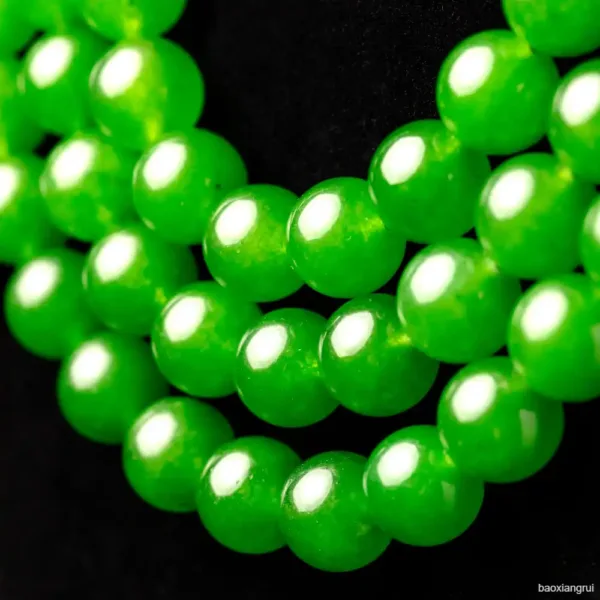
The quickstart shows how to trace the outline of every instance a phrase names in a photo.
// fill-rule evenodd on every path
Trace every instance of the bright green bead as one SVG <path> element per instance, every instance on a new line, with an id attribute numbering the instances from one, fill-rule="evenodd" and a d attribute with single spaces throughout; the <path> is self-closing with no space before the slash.
<path id="1" fill-rule="evenodd" d="M 182 397 L 169 397 L 156 402 L 139 415 L 127 435 L 124 443 L 123 460 L 125 474 L 131 486 L 144 501 L 159 509 L 172 512 L 190 512 L 194 510 L 196 493 L 204 467 L 217 448 L 233 438 L 233 432 L 228 422 L 214 407 L 193 399 Z"/>
<path id="2" fill-rule="evenodd" d="M 391 229 L 400 233 L 408 240 L 420 243 L 432 243 L 463 235 L 474 226 L 474 209 L 480 192 L 490 172 L 489 162 L 484 154 L 465 148 L 438 120 L 423 120 L 406 125 L 389 135 L 375 152 L 369 171 L 369 182 L 374 200 L 386 225 Z"/>
<path id="3" fill-rule="evenodd" d="M 29 41 L 33 37 L 34 29 L 22 13 L 21 5 L 21 0 L 0 0 L 0 53 L 3 55 L 9 55 L 22 49 Z"/>
<path id="4" fill-rule="evenodd" d="M 21 3 L 23 13 L 32 25 L 40 30 L 49 31 L 62 30 L 73 21 L 77 19 L 79 10 L 78 4 L 79 0 L 27 0 Z"/>
<path id="5" fill-rule="evenodd" d="M 62 364 L 58 379 L 57 391 L 60 409 L 68 422 L 78 433 L 96 442 L 108 444 L 121 444 L 127 432 L 142 410 L 168 392 L 168 387 L 154 365 L 150 349 L 147 344 L 139 339 L 115 333 L 100 333 L 84 341 Z"/>
<path id="6" fill-rule="evenodd" d="M 85 299 L 81 280 L 84 258 L 79 253 L 65 249 L 58 249 L 38 256 L 23 265 L 12 277 L 6 289 L 4 303 L 6 321 L 9 329 L 18 342 L 32 353 L 48 359 L 59 359 L 68 354 L 100 326 L 89 310 Z"/>
<path id="7" fill-rule="evenodd" d="M 351 300 L 335 312 L 328 322 L 321 343 L 321 367 L 326 385 L 340 403 L 354 412 L 368 416 L 381 417 L 395 415 L 416 405 L 427 393 L 434 383 L 438 370 L 438 362 L 428 357 L 414 347 L 404 328 L 399 321 L 394 297 L 382 293 Z"/>
<path id="8" fill-rule="evenodd" d="M 515 482 L 529 477 L 545 466 L 554 455 L 561 441 L 564 429 L 564 413 L 562 404 L 550 401 L 531 390 L 527 385 L 523 376 L 515 371 L 509 359 L 503 356 L 489 358 L 472 364 L 459 371 L 450 381 L 443 392 L 438 409 L 438 427 L 442 441 L 452 459 L 465 474 L 495 483 Z"/>
<path id="9" fill-rule="evenodd" d="M 550 106 L 559 78 L 557 69 L 549 57 L 533 54 L 526 42 L 509 31 L 496 30 L 478 33 L 464 41 L 454 49 L 443 64 L 437 83 L 437 104 L 443 122 L 465 145 L 482 151 L 488 154 L 505 155 L 519 152 L 533 145 L 541 139 L 546 132 Z"/>
<path id="10" fill-rule="evenodd" d="M 374 291 L 389 281 L 398 269 L 404 255 L 405 241 L 401 236 L 386 229 L 370 197 L 367 181 L 355 178 L 338 178 L 323 182 L 312 188 L 302 196 L 292 214 L 288 225 L 289 251 L 298 275 L 310 286 L 324 295 L 340 298 L 349 298 Z"/>
<path id="11" fill-rule="evenodd" d="M 524 279 L 535 279 L 571 271 L 580 263 L 578 242 L 582 222 L 595 191 L 592 185 L 579 180 L 552 155 L 539 153 L 516 156 L 503 163 L 493 174 L 482 193 L 476 216 L 476 227 L 478 238 L 485 249 L 503 272 Z"/>
<path id="12" fill-rule="evenodd" d="M 516 306 L 510 326 L 508 342 L 509 353 L 519 371 L 523 373 L 530 387 L 539 393 L 556 400 L 576 402 L 590 400 L 600 396 L 600 340 L 598 334 L 598 325 L 600 321 L 600 300 L 591 280 L 581 274 L 568 274 L 539 282 L 527 291 Z"/>
<path id="13" fill-rule="evenodd" d="M 281 530 L 291 550 L 306 563 L 321 570 L 333 572 L 346 572 L 361 568 L 376 560 L 386 549 L 390 540 L 387 535 L 372 525 L 363 488 L 363 472 L 366 462 L 364 457 L 348 452 L 328 452 L 313 457 L 298 467 L 288 479 L 282 498 Z"/>
<path id="14" fill-rule="evenodd" d="M 580 247 L 582 260 L 586 272 L 596 283 L 600 282 L 600 197 L 598 196 L 589 209 L 584 221 L 584 224 L 580 239 Z"/>
<path id="15" fill-rule="evenodd" d="M 293 269 L 287 250 L 288 245 L 286 231 L 287 223 L 297 199 L 296 195 L 282 188 L 271 185 L 253 185 L 235 190 L 226 196 L 213 215 L 208 226 L 204 240 L 204 256 L 208 269 L 216 281 L 245 297 L 256 302 L 268 302 L 281 299 L 294 293 L 302 286 L 302 282 Z"/>
<path id="16" fill-rule="evenodd" d="M 242 400 L 252 413 L 268 423 L 282 427 L 304 427 L 322 420 L 332 413 L 338 404 L 325 387 L 319 364 L 319 344 L 326 322 L 322 316 L 307 310 L 296 308 L 274 310 L 261 318 L 245 335 L 239 347 L 235 372 L 235 385 Z"/>
<path id="17" fill-rule="evenodd" d="M 401 277 L 398 290 L 398 313 L 407 333 L 414 345 L 429 356 L 448 363 L 465 363 L 492 355 L 505 345 L 507 327 L 511 313 L 520 294 L 520 287 L 518 279 L 499 273 L 493 262 L 485 256 L 479 244 L 471 239 L 459 238 L 449 242 L 430 246 L 419 252 L 408 264 Z"/>
<path id="18" fill-rule="evenodd" d="M 157 39 L 152 41 L 138 41 L 122 42 L 113 47 L 96 65 L 90 78 L 90 92 L 92 112 L 101 131 L 119 144 L 139 151 L 155 143 L 168 130 L 186 129 L 195 125 L 200 116 L 204 103 L 204 84 L 202 76 L 193 59 L 181 47 L 167 40 Z"/>
<path id="19" fill-rule="evenodd" d="M 225 546 L 235 551 L 250 554 L 262 554 L 271 552 L 284 546 L 285 542 L 279 527 L 281 494 L 288 477 L 300 463 L 299 457 L 286 445 L 273 439 L 262 437 L 245 437 L 225 444 L 211 457 L 206 467 L 197 492 L 197 505 L 201 521 L 213 537 Z"/>
<path id="20" fill-rule="evenodd" d="M 467 476 L 455 465 L 440 441 L 438 431 L 433 426 L 413 426 L 395 432 L 380 443 L 369 458 L 365 472 L 364 483 L 368 501 L 368 507 L 374 523 L 398 541 L 415 546 L 433 546 L 448 542 L 462 534 L 475 520 L 483 503 L 484 487 L 481 480 Z"/>
<path id="21" fill-rule="evenodd" d="M 211 215 L 216 208 L 224 194 L 247 183 L 247 172 L 242 158 L 232 145 L 220 136 L 204 129 L 193 129 L 185 133 L 170 133 L 163 137 L 142 156 L 136 168 L 133 182 L 134 204 L 140 216 L 147 226 L 170 242 L 190 245 L 201 244 Z"/>
<path id="22" fill-rule="evenodd" d="M 192 254 L 188 248 L 169 244 L 141 225 L 132 225 L 103 238 L 92 248 L 87 259 L 83 278 L 87 299 L 93 311 L 104 324 L 121 331 L 139 335 L 149 335 L 156 318 L 170 299 L 179 289 L 197 278 L 197 268 Z"/>
<path id="23" fill-rule="evenodd" d="M 191 395 L 213 398 L 225 396 L 234 392 L 234 372 L 237 348 L 244 334 L 261 316 L 257 306 L 245 300 L 214 282 L 198 282 L 183 289 L 168 303 L 155 324 L 152 334 L 152 343 L 155 358 L 160 369 L 171 384 Z"/>

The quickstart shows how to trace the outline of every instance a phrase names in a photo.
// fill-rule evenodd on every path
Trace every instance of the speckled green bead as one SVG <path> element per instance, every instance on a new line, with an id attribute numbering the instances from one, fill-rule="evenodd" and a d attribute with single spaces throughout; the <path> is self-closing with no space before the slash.
<path id="1" fill-rule="evenodd" d="M 490 172 L 490 163 L 483 153 L 465 148 L 441 122 L 436 120 L 415 121 L 395 131 L 386 138 L 375 152 L 369 171 L 369 182 L 372 195 L 386 226 L 402 235 L 410 241 L 421 243 L 432 243 L 461 236 L 474 226 L 474 209 L 481 190 Z"/>
<path id="2" fill-rule="evenodd" d="M 367 416 L 382 417 L 398 414 L 417 404 L 431 388 L 437 375 L 439 364 L 415 348 L 398 318 L 395 299 L 391 296 L 383 294 L 374 294 L 349 301 L 333 314 L 329 320 L 322 338 L 320 354 L 322 371 L 325 383 L 335 398 L 348 409 Z"/>
<path id="3" fill-rule="evenodd" d="M 600 197 L 597 197 L 590 207 L 585 218 L 582 232 L 580 238 L 580 250 L 583 263 L 586 272 L 595 283 L 600 283 Z"/>
<path id="4" fill-rule="evenodd" d="M 282 427 L 304 427 L 322 420 L 332 413 L 339 404 L 325 387 L 319 363 L 319 343 L 327 321 L 321 316 L 305 309 L 288 308 L 272 311 L 263 317 L 246 333 L 238 350 L 235 373 L 235 386 L 242 400 L 251 412 L 268 423 Z"/>
<path id="5" fill-rule="evenodd" d="M 237 295 L 214 282 L 198 282 L 183 289 L 170 301 L 156 321 L 152 334 L 152 343 L 155 359 L 160 369 L 172 385 L 191 395 L 211 398 L 225 396 L 234 392 L 234 373 L 237 348 L 245 332 L 260 319 L 260 311 L 256 305 L 242 299 Z"/>
<path id="6" fill-rule="evenodd" d="M 555 65 L 549 57 L 534 54 L 525 41 L 509 31 L 494 30 L 476 34 L 459 44 L 450 54 L 442 65 L 437 85 L 437 106 L 443 122 L 466 146 L 494 155 L 506 155 L 519 152 L 537 143 L 546 133 L 552 97 L 558 84 L 559 76 Z"/>
<path id="7" fill-rule="evenodd" d="M 535 279 L 572 271 L 579 263 L 579 236 L 582 222 L 596 189 L 591 184 L 581 181 L 552 155 L 537 153 L 517 156 L 508 160 L 495 170 L 483 192 L 477 209 L 476 222 L 477 235 L 482 245 L 503 272 L 524 279 Z"/>
<path id="8" fill-rule="evenodd" d="M 28 0 L 25 2 L 21 2 L 21 9 L 23 14 L 36 29 L 47 31 L 65 30 L 72 23 L 78 19 L 79 8 L 78 4 L 80 0 Z"/>
<path id="9" fill-rule="evenodd" d="M 415 546 L 432 546 L 449 542 L 466 531 L 475 520 L 483 503 L 484 489 L 482 481 L 465 475 L 454 463 L 442 445 L 437 429 L 431 426 L 413 426 L 395 432 L 380 443 L 369 458 L 365 472 L 364 481 L 369 511 L 374 523 L 395 539 L 403 543 Z"/>
<path id="10" fill-rule="evenodd" d="M 372 524 L 372 517 L 367 510 L 367 504 L 362 483 L 365 458 L 351 452 L 328 452 L 313 457 L 298 467 L 288 479 L 282 498 L 281 530 L 290 549 L 302 560 L 312 566 L 325 571 L 336 572 L 346 572 L 362 568 L 377 559 L 387 549 L 390 537 Z"/>
<path id="11" fill-rule="evenodd" d="M 244 437 L 227 443 L 220 447 L 210 459 L 204 471 L 197 493 L 197 506 L 201 521 L 212 536 L 223 545 L 235 551 L 248 554 L 262 554 L 274 551 L 284 546 L 285 542 L 279 527 L 280 507 L 280 498 L 287 479 L 300 462 L 300 458 L 286 445 L 276 440 L 263 437 Z"/>
<path id="12" fill-rule="evenodd" d="M 197 400 L 183 397 L 169 397 L 152 404 L 137 419 L 127 434 L 124 444 L 123 457 L 124 472 L 130 485 L 143 500 L 161 510 L 180 513 L 195 511 L 195 499 L 203 469 L 217 448 L 233 438 L 233 431 L 224 416 L 213 407 Z"/>
<path id="13" fill-rule="evenodd" d="M 20 0 L 0 0 L 0 53 L 3 55 L 9 55 L 22 49 L 29 41 L 33 37 L 34 31 L 33 25 L 23 16 Z"/>

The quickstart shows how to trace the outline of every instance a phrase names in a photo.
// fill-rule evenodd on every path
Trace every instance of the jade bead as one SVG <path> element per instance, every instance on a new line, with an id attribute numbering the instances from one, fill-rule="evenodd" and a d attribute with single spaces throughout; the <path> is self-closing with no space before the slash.
<path id="1" fill-rule="evenodd" d="M 589 209 L 584 221 L 584 224 L 580 239 L 580 247 L 583 264 L 586 272 L 595 283 L 600 283 L 600 197 L 597 197 Z"/>
<path id="2" fill-rule="evenodd" d="M 559 82 L 558 72 L 551 58 L 533 53 L 525 41 L 509 31 L 494 30 L 476 34 L 459 44 L 443 63 L 437 83 L 437 105 L 443 122 L 465 145 L 489 154 L 502 155 L 517 153 L 538 142 L 546 133 L 552 97 Z"/>
<path id="3" fill-rule="evenodd" d="M 6 320 L 9 330 L 21 345 L 34 354 L 49 359 L 60 359 L 68 354 L 92 333 L 101 327 L 90 311 L 85 300 L 81 279 L 84 257 L 78 253 L 67 249 L 57 249 L 37 256 L 25 264 L 13 274 L 5 292 L 4 305 Z"/>
<path id="4" fill-rule="evenodd" d="M 480 245 L 472 239 L 459 238 L 455 240 L 430 246 L 420 251 L 409 263 L 401 276 L 398 289 L 397 305 L 399 317 L 414 345 L 428 356 L 447 363 L 466 363 L 492 355 L 505 345 L 509 319 L 520 294 L 520 285 L 517 279 L 499 272 L 496 266 L 484 253 Z"/>
<path id="5" fill-rule="evenodd" d="M 193 399 L 182 397 L 169 397 L 152 404 L 137 418 L 125 438 L 123 454 L 124 473 L 133 490 L 145 501 L 156 508 L 167 511 L 180 513 L 194 511 L 196 506 L 195 499 L 203 469 L 217 448 L 233 438 L 233 431 L 225 417 L 212 406 Z"/>
<path id="6" fill-rule="evenodd" d="M 466 474 L 489 482 L 506 483 L 522 480 L 534 474 L 546 465 L 558 449 L 564 430 L 564 413 L 562 404 L 550 401 L 529 388 L 522 374 L 515 371 L 510 359 L 502 356 L 489 358 L 473 363 L 459 371 L 450 381 L 443 392 L 438 408 L 437 421 L 441 439 L 449 454 L 460 470 Z"/>
<path id="7" fill-rule="evenodd" d="M 279 526 L 281 494 L 288 477 L 300 463 L 300 458 L 286 445 L 273 439 L 262 437 L 245 437 L 223 444 L 210 459 L 205 469 L 197 491 L 197 506 L 201 521 L 212 536 L 223 545 L 235 551 L 248 554 L 265 554 L 286 546 Z"/>
<path id="8" fill-rule="evenodd" d="M 169 244 L 141 225 L 131 225 L 105 237 L 92 247 L 86 262 L 83 278 L 87 299 L 92 310 L 105 325 L 123 332 L 140 335 L 148 335 L 158 315 L 173 295 L 181 288 L 197 278 L 197 268 L 191 251 L 187 248 Z"/>
<path id="9" fill-rule="evenodd" d="M 167 394 L 169 388 L 154 366 L 151 352 L 147 344 L 140 339 L 106 331 L 88 338 L 63 362 L 58 376 L 57 391 L 59 406 L 66 420 L 79 434 L 96 442 L 107 444 L 120 444 L 137 417 L 148 405 Z"/>
<path id="10" fill-rule="evenodd" d="M 355 178 L 336 178 L 318 184 L 303 195 L 291 215 L 288 225 L 289 252 L 298 275 L 311 287 L 322 294 L 338 298 L 348 298 L 375 291 L 389 281 L 398 269 L 405 253 L 405 240 L 401 236 L 386 229 L 370 197 L 367 181 Z"/>
<path id="11" fill-rule="evenodd" d="M 519 371 L 523 373 L 530 387 L 539 393 L 553 399 L 568 402 L 578 402 L 590 400 L 600 396 L 600 340 L 598 334 L 598 325 L 600 321 L 600 299 L 590 279 L 581 274 L 568 274 L 541 281 L 527 291 L 517 305 L 511 320 L 508 339 L 509 353 Z"/>
<path id="12" fill-rule="evenodd" d="M 257 322 L 261 313 L 256 305 L 245 300 L 214 282 L 197 282 L 181 290 L 167 305 L 156 322 L 152 332 L 152 344 L 155 358 L 159 368 L 172 385 L 191 395 L 212 398 L 226 396 L 234 392 L 234 373 L 237 348 L 245 332 Z"/>
<path id="13" fill-rule="evenodd" d="M 256 302 L 270 302 L 284 298 L 294 293 L 302 286 L 302 282 L 293 269 L 287 250 L 288 245 L 286 231 L 287 223 L 297 200 L 297 195 L 282 188 L 271 185 L 250 185 L 227 194 L 210 220 L 204 239 L 204 256 L 208 269 L 215 280 L 243 296 Z"/>
<path id="14" fill-rule="evenodd" d="M 571 271 L 580 263 L 579 252 L 579 236 L 582 222 L 596 190 L 591 184 L 581 181 L 553 155 L 537 153 L 517 156 L 503 163 L 493 174 L 482 193 L 476 216 L 476 232 L 482 245 L 503 272 L 524 279 L 536 279 Z"/>
<path id="15" fill-rule="evenodd" d="M 475 206 L 481 190 L 490 172 L 490 163 L 483 153 L 466 148 L 456 138 L 439 120 L 422 120 L 402 127 L 388 136 L 376 151 L 369 170 L 369 182 L 372 195 L 384 222 L 389 228 L 400 233 L 410 241 L 429 244 L 461 236 L 473 227 Z"/>
<path id="16" fill-rule="evenodd" d="M 238 351 L 235 372 L 235 386 L 243 402 L 252 413 L 270 424 L 282 427 L 304 427 L 322 420 L 334 411 L 338 404 L 325 387 L 319 363 L 319 344 L 326 322 L 322 316 L 307 310 L 296 308 L 287 308 L 273 311 L 265 315 L 245 334 Z"/>
<path id="17" fill-rule="evenodd" d="M 5 55 L 9 55 L 15 53 L 23 48 L 30 40 L 33 36 L 35 30 L 22 13 L 21 4 L 20 0 L 0 0 L 0 54 Z"/>
<path id="18" fill-rule="evenodd" d="M 359 414 L 375 417 L 391 416 L 405 411 L 420 402 L 431 388 L 437 375 L 439 364 L 415 348 L 398 318 L 395 300 L 391 295 L 374 294 L 365 297 L 357 298 L 343 305 L 329 320 L 322 338 L 320 354 L 323 377 L 328 388 L 336 399 L 345 407 Z"/>
<path id="19" fill-rule="evenodd" d="M 143 222 L 169 242 L 190 245 L 201 244 L 211 215 L 217 207 L 223 195 L 247 183 L 247 170 L 241 157 L 234 147 L 222 137 L 204 129 L 192 129 L 184 133 L 170 133 L 164 136 L 141 157 L 136 168 L 133 182 L 134 204 Z"/>
<path id="20" fill-rule="evenodd" d="M 74 21 L 77 20 L 79 9 L 78 4 L 79 0 L 26 0 L 26 2 L 21 2 L 21 8 L 23 14 L 36 29 L 47 31 L 63 30 Z"/>
<path id="21" fill-rule="evenodd" d="M 167 40 L 156 39 L 152 41 L 143 40 L 122 42 L 113 47 L 96 65 L 90 77 L 90 93 L 92 113 L 100 130 L 118 144 L 137 150 L 143 150 L 155 143 L 168 130 L 186 129 L 193 126 L 199 118 L 204 104 L 204 84 L 202 76 L 192 57 L 179 46 Z"/>
<path id="22" fill-rule="evenodd" d="M 313 457 L 298 467 L 289 478 L 282 496 L 281 530 L 290 549 L 302 560 L 313 567 L 329 572 L 346 572 L 362 568 L 377 559 L 389 545 L 390 537 L 372 524 L 372 516 L 368 512 L 362 479 L 366 461 L 364 457 L 348 452 L 328 452 Z"/>

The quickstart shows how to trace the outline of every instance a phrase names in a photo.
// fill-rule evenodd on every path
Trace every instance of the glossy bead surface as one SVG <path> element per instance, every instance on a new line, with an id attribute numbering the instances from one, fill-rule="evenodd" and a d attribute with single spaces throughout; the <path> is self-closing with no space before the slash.
<path id="1" fill-rule="evenodd" d="M 169 244 L 141 225 L 130 225 L 100 240 L 91 250 L 87 259 L 83 279 L 87 299 L 93 311 L 105 325 L 127 333 L 142 335 L 149 334 L 156 318 L 170 299 L 179 289 L 197 278 L 197 268 L 192 254 L 188 248 Z"/>
<path id="2" fill-rule="evenodd" d="M 505 344 L 507 328 L 510 316 L 520 294 L 520 286 L 517 279 L 499 273 L 494 263 L 485 256 L 480 245 L 472 239 L 459 238 L 450 242 L 430 246 L 419 252 L 408 264 L 401 277 L 398 290 L 398 313 L 408 335 L 417 348 L 429 356 L 441 361 L 451 363 L 465 363 L 492 355 Z"/>
<path id="3" fill-rule="evenodd" d="M 39 30 L 48 31 L 63 30 L 73 22 L 77 20 L 79 9 L 78 4 L 79 0 L 28 0 L 21 3 L 21 9 L 26 18 Z"/>
<path id="4" fill-rule="evenodd" d="M 319 363 L 319 344 L 326 322 L 322 316 L 307 310 L 296 308 L 274 310 L 265 315 L 246 333 L 238 350 L 235 373 L 235 386 L 242 400 L 251 412 L 268 423 L 283 427 L 301 427 L 313 424 L 325 418 L 334 411 L 338 404 L 325 387 Z"/>
<path id="5" fill-rule="evenodd" d="M 131 486 L 144 501 L 159 509 L 172 512 L 189 512 L 195 509 L 195 499 L 202 472 L 208 461 L 218 447 L 233 438 L 233 432 L 225 417 L 213 407 L 197 400 L 183 397 L 169 397 L 152 404 L 138 417 L 126 436 L 123 453 L 124 472 Z"/>
<path id="6" fill-rule="evenodd" d="M 212 398 L 229 395 L 234 392 L 234 372 L 237 348 L 244 334 L 260 317 L 260 311 L 256 305 L 245 300 L 214 282 L 198 282 L 183 289 L 168 303 L 155 324 L 152 334 L 152 343 L 155 358 L 160 369 L 172 385 L 192 395 Z"/>
<path id="7" fill-rule="evenodd" d="M 213 537 L 223 545 L 235 551 L 250 554 L 262 554 L 274 551 L 284 546 L 285 542 L 279 527 L 281 494 L 288 477 L 300 463 L 299 457 L 286 445 L 273 439 L 262 437 L 244 437 L 222 445 L 209 460 L 198 488 L 197 505 L 201 521 Z"/>
<path id="8" fill-rule="evenodd" d="M 586 273 L 597 283 L 600 282 L 600 197 L 597 197 L 590 207 L 584 221 L 584 224 L 580 239 L 580 246 L 581 256 Z"/>
<path id="9" fill-rule="evenodd" d="M 406 125 L 389 135 L 375 152 L 369 171 L 369 182 L 372 194 L 384 223 L 391 229 L 400 233 L 408 240 L 420 243 L 432 243 L 462 235 L 474 226 L 474 210 L 479 194 L 490 172 L 489 162 L 485 154 L 465 148 L 438 120 L 423 120 Z"/>
<path id="10" fill-rule="evenodd" d="M 33 25 L 23 16 L 20 0 L 0 0 L 0 53 L 3 55 L 9 55 L 22 49 L 33 36 L 34 32 Z"/>
<path id="11" fill-rule="evenodd" d="M 459 44 L 450 54 L 442 66 L 437 85 L 437 105 L 443 122 L 465 145 L 493 155 L 505 155 L 519 152 L 538 142 L 546 132 L 549 112 L 553 95 L 558 84 L 558 71 L 550 58 L 532 53 L 526 42 L 509 31 L 495 30 L 476 34 Z"/>
<path id="12" fill-rule="evenodd" d="M 377 559 L 385 550 L 390 540 L 388 535 L 372 525 L 362 484 L 363 472 L 366 462 L 364 457 L 348 452 L 328 452 L 313 457 L 298 467 L 290 477 L 283 493 L 281 527 L 284 537 L 290 548 L 300 559 L 312 566 L 325 571 L 344 572 L 355 570 L 365 566 Z"/>
<path id="13" fill-rule="evenodd" d="M 438 370 L 438 362 L 428 357 L 414 347 L 399 320 L 395 300 L 391 295 L 374 294 L 352 300 L 343 305 L 328 321 L 321 343 L 321 367 L 326 385 L 337 400 L 348 409 L 363 415 L 379 417 L 391 416 L 407 410 L 419 402 L 433 386 Z"/>
<path id="14" fill-rule="evenodd" d="M 480 480 L 466 476 L 453 462 L 442 445 L 436 428 L 431 426 L 412 426 L 394 433 L 381 442 L 369 458 L 365 472 L 364 483 L 368 501 L 368 508 L 374 522 L 395 539 L 403 543 L 418 546 L 433 546 L 448 542 L 462 534 L 475 520 L 483 503 L 484 487 Z"/>
<path id="15" fill-rule="evenodd" d="M 453 461 L 465 474 L 491 482 L 504 483 L 522 480 L 534 474 L 546 465 L 558 449 L 564 430 L 564 413 L 562 404 L 550 401 L 531 390 L 522 375 L 514 371 L 510 359 L 503 357 L 492 357 L 472 364 L 459 371 L 450 381 L 443 392 L 438 409 L 438 427 L 441 439 Z"/>

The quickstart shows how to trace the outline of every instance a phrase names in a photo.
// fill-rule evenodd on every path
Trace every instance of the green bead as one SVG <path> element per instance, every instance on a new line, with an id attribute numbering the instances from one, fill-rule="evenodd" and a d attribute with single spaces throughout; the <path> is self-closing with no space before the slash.
<path id="1" fill-rule="evenodd" d="M 147 226 L 170 242 L 190 245 L 201 244 L 211 215 L 218 205 L 223 194 L 247 184 L 247 172 L 242 158 L 232 145 L 220 136 L 203 129 L 193 129 L 185 133 L 170 133 L 163 137 L 142 156 L 136 168 L 133 183 L 134 203 L 140 216 Z"/>
<path id="2" fill-rule="evenodd" d="M 478 196 L 490 172 L 489 162 L 484 154 L 465 148 L 444 126 L 440 121 L 424 120 L 406 125 L 389 135 L 375 152 L 369 171 L 369 181 L 373 198 L 387 227 L 400 233 L 408 240 L 420 243 L 433 243 L 462 235 L 474 227 L 473 216 Z"/>
<path id="3" fill-rule="evenodd" d="M 151 41 L 136 41 L 122 42 L 113 47 L 96 65 L 90 78 L 90 93 L 92 112 L 101 131 L 119 144 L 137 150 L 142 150 L 155 143 L 166 131 L 191 128 L 200 117 L 204 103 L 204 84 L 202 76 L 193 59 L 179 46 L 167 40 L 157 39 Z"/>
<path id="4" fill-rule="evenodd" d="M 216 281 L 245 297 L 256 302 L 269 302 L 281 299 L 294 293 L 302 286 L 302 282 L 292 268 L 292 264 L 287 252 L 286 226 L 297 199 L 296 195 L 282 188 L 271 185 L 253 185 L 235 190 L 227 195 L 213 215 L 208 226 L 204 240 L 204 256 L 208 269 Z"/>
<path id="5" fill-rule="evenodd" d="M 495 483 L 507 483 L 522 480 L 532 475 L 544 467 L 554 455 L 561 441 L 564 429 L 564 413 L 562 404 L 550 401 L 531 390 L 527 385 L 523 376 L 515 371 L 509 359 L 503 356 L 489 358 L 472 364 L 459 371 L 450 381 L 443 392 L 438 409 L 438 427 L 442 441 L 452 459 L 465 474 Z"/>
<path id="6" fill-rule="evenodd" d="M 509 31 L 495 30 L 476 34 L 459 44 L 450 54 L 442 66 L 437 85 L 437 105 L 443 122 L 465 145 L 489 154 L 502 155 L 517 153 L 537 143 L 546 132 L 550 106 L 559 78 L 556 67 L 550 58 L 532 53 L 526 42 Z"/>
<path id="7" fill-rule="evenodd" d="M 5 55 L 9 55 L 22 49 L 30 40 L 33 36 L 35 30 L 22 13 L 21 4 L 20 0 L 0 0 L 0 54 Z"/>
<path id="8" fill-rule="evenodd" d="M 482 193 L 476 216 L 476 227 L 478 238 L 485 249 L 503 272 L 524 279 L 535 279 L 571 271 L 580 263 L 578 242 L 582 221 L 595 192 L 592 185 L 579 180 L 552 155 L 539 153 L 516 156 L 503 163 L 493 174 Z"/>
<path id="9" fill-rule="evenodd" d="M 65 249 L 59 249 L 42 254 L 29 261 L 14 273 L 6 289 L 4 303 L 6 321 L 9 329 L 18 342 L 33 354 L 49 359 L 59 359 L 68 354 L 100 326 L 87 308 L 81 281 L 84 258 L 79 253 Z"/>
<path id="10" fill-rule="evenodd" d="M 376 560 L 386 549 L 390 540 L 387 535 L 372 525 L 363 488 L 363 472 L 366 462 L 364 457 L 348 452 L 328 452 L 313 457 L 298 467 L 288 479 L 282 498 L 281 530 L 291 550 L 306 563 L 321 570 L 333 572 L 346 572 L 361 568 Z"/>
<path id="11" fill-rule="evenodd" d="M 203 469 L 217 448 L 233 438 L 233 432 L 228 422 L 214 407 L 196 400 L 183 397 L 169 397 L 156 402 L 139 415 L 125 438 L 123 460 L 125 474 L 131 486 L 144 501 L 159 509 L 172 512 L 190 512 L 195 510 L 195 499 Z"/>
<path id="12" fill-rule="evenodd" d="M 168 392 L 168 387 L 154 365 L 151 352 L 147 344 L 139 339 L 115 333 L 100 333 L 87 339 L 63 362 L 58 378 L 57 391 L 60 409 L 69 424 L 80 434 L 96 442 L 107 444 L 119 444 L 123 442 L 129 429 L 142 410 Z"/>
<path id="13" fill-rule="evenodd" d="M 169 300 L 179 289 L 197 278 L 197 268 L 192 254 L 188 248 L 169 244 L 141 225 L 130 225 L 100 240 L 91 250 L 87 259 L 83 279 L 87 299 L 93 311 L 104 324 L 120 331 L 140 335 L 149 335 L 156 318 Z"/>
<path id="14" fill-rule="evenodd" d="M 537 283 L 526 292 L 517 305 L 510 325 L 508 341 L 509 354 L 515 363 L 517 370 L 523 373 L 530 387 L 539 393 L 555 400 L 576 402 L 590 400 L 600 396 L 600 339 L 598 335 L 598 325 L 600 321 L 600 300 L 591 280 L 581 274 L 567 274 Z"/>
<path id="15" fill-rule="evenodd" d="M 326 385 L 337 400 L 348 409 L 367 416 L 382 417 L 398 414 L 412 407 L 422 400 L 434 383 L 438 370 L 438 362 L 428 357 L 415 348 L 399 321 L 394 298 L 383 294 L 375 294 L 352 300 L 344 305 L 329 318 L 321 344 L 321 367 Z"/>
<path id="16" fill-rule="evenodd" d="M 36 29 L 47 31 L 64 30 L 73 21 L 77 20 L 79 9 L 78 4 L 79 0 L 27 0 L 21 3 L 23 14 Z"/>
<path id="17" fill-rule="evenodd" d="M 332 413 L 338 404 L 325 387 L 319 363 L 319 344 L 326 322 L 322 316 L 307 310 L 296 308 L 274 310 L 263 317 L 245 335 L 239 347 L 235 372 L 235 385 L 242 400 L 251 412 L 268 423 L 282 427 L 304 427 L 322 420 Z"/>
<path id="18" fill-rule="evenodd" d="M 597 197 L 589 209 L 584 221 L 584 225 L 580 240 L 580 247 L 583 264 L 586 272 L 596 283 L 600 282 L 600 197 Z"/>
<path id="19" fill-rule="evenodd" d="M 279 527 L 281 494 L 288 477 L 300 463 L 299 457 L 286 445 L 273 439 L 262 437 L 245 437 L 225 444 L 210 458 L 197 491 L 197 506 L 202 523 L 214 538 L 225 546 L 235 551 L 250 554 L 262 554 L 271 552 L 284 546 L 285 542 Z"/>
<path id="20" fill-rule="evenodd" d="M 168 303 L 155 324 L 152 334 L 152 342 L 155 359 L 160 369 L 172 385 L 191 395 L 211 398 L 225 396 L 234 392 L 234 372 L 237 348 L 244 334 L 260 317 L 260 311 L 255 305 L 242 299 L 237 295 L 213 282 L 198 282 L 183 289 Z"/>
<path id="21" fill-rule="evenodd" d="M 289 252 L 298 275 L 311 287 L 322 294 L 338 298 L 348 298 L 375 291 L 389 281 L 398 269 L 404 255 L 405 241 L 400 235 L 392 233 L 386 229 L 370 197 L 367 181 L 354 178 L 337 178 L 318 184 L 303 195 L 292 213 L 288 226 Z"/>

